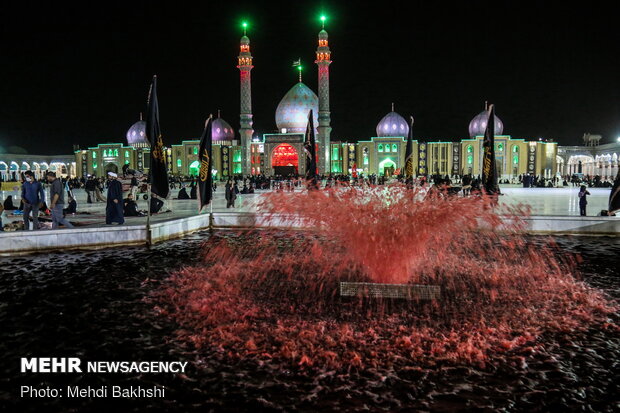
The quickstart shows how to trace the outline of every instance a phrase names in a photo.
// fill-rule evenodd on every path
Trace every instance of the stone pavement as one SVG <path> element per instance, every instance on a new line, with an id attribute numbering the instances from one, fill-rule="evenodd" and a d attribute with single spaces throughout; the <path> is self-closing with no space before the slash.
<path id="1" fill-rule="evenodd" d="M 579 216 L 579 210 L 577 194 L 579 188 L 524 188 L 504 184 L 501 188 L 504 195 L 500 197 L 500 203 L 509 205 L 526 204 L 531 206 L 533 216 Z M 69 220 L 81 227 L 96 227 L 105 225 L 105 202 L 89 204 L 86 201 L 86 194 L 84 190 L 74 190 L 78 204 L 78 212 L 88 212 L 88 214 L 79 214 L 68 216 Z M 236 201 L 236 208 L 227 209 L 222 186 L 214 195 L 213 212 L 257 212 L 256 204 L 260 199 L 260 195 L 269 191 L 259 191 L 255 194 L 239 195 Z M 197 215 L 197 200 L 173 200 L 167 200 L 163 209 L 172 211 L 151 216 L 152 223 Z M 596 216 L 602 209 L 606 209 L 610 190 L 609 188 L 589 188 L 591 195 L 588 199 L 588 216 Z M 126 217 L 126 225 L 138 225 L 146 223 L 146 217 Z M 0 196 L 0 202 L 4 200 L 6 196 L 13 195 L 15 205 L 19 204 L 19 192 L 1 191 Z M 148 204 L 139 195 L 138 204 L 139 209 L 145 210 Z M 20 216 L 8 218 L 14 220 L 21 220 Z M 179 190 L 172 190 L 173 195 L 177 194 Z M 205 208 L 203 212 L 208 212 L 210 208 Z"/>

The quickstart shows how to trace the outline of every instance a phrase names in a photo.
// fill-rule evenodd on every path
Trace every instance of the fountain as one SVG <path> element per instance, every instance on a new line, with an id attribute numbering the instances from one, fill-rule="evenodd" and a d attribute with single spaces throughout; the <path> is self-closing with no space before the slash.
<path id="1" fill-rule="evenodd" d="M 309 231 L 251 231 L 236 237 L 214 237 L 206 243 L 203 264 L 175 272 L 159 295 L 162 311 L 179 324 L 178 337 L 206 355 L 215 352 L 233 360 L 252 360 L 286 369 L 324 371 L 375 368 L 390 370 L 399 367 L 469 364 L 483 368 L 518 352 L 529 352 L 543 333 L 583 331 L 596 324 L 616 328 L 608 319 L 618 308 L 601 292 L 580 281 L 572 259 L 560 255 L 550 238 L 548 245 L 533 246 L 524 234 L 520 216 L 528 212 L 520 208 L 494 208 L 488 199 L 453 197 L 437 191 L 421 201 L 420 194 L 399 184 L 387 188 L 341 187 L 299 194 L 275 193 L 266 196 L 260 208 L 280 220 L 284 213 L 295 226 L 302 222 Z M 432 286 L 441 288 L 437 300 L 406 300 L 362 294 L 340 297 L 339 283 L 375 283 Z"/>

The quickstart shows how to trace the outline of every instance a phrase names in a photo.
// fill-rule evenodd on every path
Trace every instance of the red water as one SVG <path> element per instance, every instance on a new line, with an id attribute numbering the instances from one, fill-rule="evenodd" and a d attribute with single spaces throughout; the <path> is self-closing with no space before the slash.
<path id="1" fill-rule="evenodd" d="M 525 367 L 528 354 L 538 351 L 538 337 L 545 332 L 586 330 L 594 325 L 618 331 L 618 326 L 607 317 L 618 308 L 601 292 L 580 281 L 571 258 L 561 254 L 550 240 L 546 247 L 529 245 L 523 232 L 522 209 L 497 209 L 487 199 L 451 197 L 431 193 L 422 201 L 420 195 L 399 185 L 385 188 L 345 188 L 297 193 L 269 193 L 260 207 L 280 222 L 283 214 L 312 228 L 311 232 L 249 232 L 238 237 L 214 238 L 205 244 L 204 264 L 184 269 L 172 275 L 165 290 L 160 293 L 162 305 L 157 309 L 179 322 L 178 336 L 209 356 L 271 364 L 278 369 L 318 370 L 379 368 L 386 369 L 464 363 L 482 367 L 501 358 Z M 343 280 L 440 285 L 442 299 L 430 302 L 339 298 L 338 283 Z"/>

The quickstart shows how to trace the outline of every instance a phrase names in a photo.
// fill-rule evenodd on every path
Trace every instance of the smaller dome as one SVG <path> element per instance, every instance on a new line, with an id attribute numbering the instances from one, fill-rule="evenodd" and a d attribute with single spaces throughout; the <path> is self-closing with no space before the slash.
<path id="1" fill-rule="evenodd" d="M 214 119 L 212 125 L 212 136 L 214 141 L 220 141 L 233 140 L 235 137 L 235 133 L 233 129 L 226 121 L 219 117 Z"/>
<path id="2" fill-rule="evenodd" d="M 481 136 L 485 134 L 488 118 L 488 112 L 489 111 L 485 110 L 480 112 L 477 116 L 472 119 L 469 125 L 469 133 L 470 137 Z M 495 117 L 495 135 L 501 135 L 503 132 L 503 123 L 496 114 Z"/>
<path id="3" fill-rule="evenodd" d="M 249 45 L 250 43 L 250 39 L 246 36 L 245 35 L 241 38 L 240 43 L 243 45 Z"/>
<path id="4" fill-rule="evenodd" d="M 396 112 L 392 111 L 383 117 L 379 123 L 376 128 L 377 136 L 380 137 L 407 137 L 409 132 L 409 126 L 404 118 Z"/>
<path id="5" fill-rule="evenodd" d="M 127 132 L 126 137 L 128 145 L 136 147 L 148 147 L 149 143 L 146 137 L 145 131 L 146 127 L 146 122 L 142 120 L 139 120 L 131 126 Z"/>
<path id="6" fill-rule="evenodd" d="M 319 32 L 319 39 L 322 40 L 327 40 L 328 38 L 328 34 L 324 29 Z"/>

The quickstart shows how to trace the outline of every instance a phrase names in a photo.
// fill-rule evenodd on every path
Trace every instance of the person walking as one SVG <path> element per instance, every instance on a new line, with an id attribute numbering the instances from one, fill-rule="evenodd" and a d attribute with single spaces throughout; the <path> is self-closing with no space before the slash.
<path id="1" fill-rule="evenodd" d="M 52 219 L 52 229 L 58 229 L 59 224 L 72 229 L 74 226 L 65 218 L 63 213 L 64 205 L 64 189 L 61 180 L 57 178 L 55 172 L 48 171 L 47 174 L 47 179 L 50 184 L 50 208 Z"/>
<path id="2" fill-rule="evenodd" d="M 29 230 L 30 225 L 30 215 L 32 212 L 33 230 L 38 230 L 39 227 L 38 220 L 39 209 L 45 199 L 45 193 L 42 184 L 34 179 L 34 173 L 31 171 L 25 171 L 25 181 L 22 185 L 21 196 L 24 206 L 23 214 L 24 230 Z"/>
<path id="3" fill-rule="evenodd" d="M 123 207 L 124 207 L 123 200 L 122 185 L 117 179 L 117 174 L 113 172 L 108 172 L 108 178 L 109 178 L 107 195 L 106 216 L 106 224 L 111 225 L 114 221 L 120 225 L 124 224 L 124 220 Z"/>
<path id="4" fill-rule="evenodd" d="M 230 179 L 226 182 L 225 189 L 225 198 L 227 202 L 227 208 L 233 207 L 234 208 L 235 207 L 234 203 L 235 203 L 236 196 L 235 187 Z"/>
<path id="5" fill-rule="evenodd" d="M 587 189 L 585 185 L 581 185 L 580 190 L 578 194 L 579 200 L 580 215 L 582 216 L 586 216 L 586 209 L 587 201 L 586 196 L 591 195 Z"/>
<path id="6" fill-rule="evenodd" d="M 89 176 L 86 182 L 85 183 L 84 187 L 87 194 L 87 203 L 92 203 L 97 201 L 95 197 L 96 186 L 96 182 L 92 176 Z"/>

